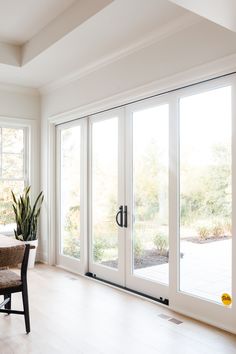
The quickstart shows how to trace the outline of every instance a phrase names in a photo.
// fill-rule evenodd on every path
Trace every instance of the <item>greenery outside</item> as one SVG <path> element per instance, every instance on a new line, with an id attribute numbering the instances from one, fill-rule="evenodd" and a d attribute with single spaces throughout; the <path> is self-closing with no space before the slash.
<path id="1" fill-rule="evenodd" d="M 158 264 L 158 259 L 168 262 L 168 162 L 168 126 L 163 124 L 164 119 L 160 112 L 148 110 L 146 118 L 143 114 L 139 127 L 134 133 L 134 151 L 138 151 L 134 158 L 134 207 L 135 219 L 133 231 L 134 235 L 134 268 L 141 264 L 145 265 L 145 259 L 151 255 Z M 232 187 L 231 178 L 231 157 L 230 144 L 219 142 L 212 143 L 209 134 L 208 155 L 207 163 L 196 164 L 190 159 L 196 153 L 188 147 L 181 149 L 181 167 L 180 203 L 181 239 L 194 242 L 203 242 L 214 241 L 232 236 L 231 231 L 231 202 L 232 196 L 231 191 Z M 96 216 L 93 220 L 93 252 L 95 262 L 117 267 L 117 227 L 114 220 L 118 208 L 117 201 L 117 186 L 114 182 L 116 178 L 112 154 L 105 158 L 109 144 L 103 146 L 99 141 L 94 153 L 94 173 L 96 194 L 93 200 L 93 204 L 96 208 Z M 75 257 L 79 252 L 79 205 L 73 196 L 72 201 L 65 217 L 66 221 L 64 244 L 64 253 L 71 254 Z M 70 189 L 71 195 L 75 195 L 79 193 L 77 185 L 72 181 Z M 143 124 L 142 119 L 150 119 L 149 124 Z M 142 136 L 148 136 L 144 142 Z M 161 118 L 158 123 L 158 113 Z M 138 115 L 135 122 L 139 121 Z M 67 156 L 71 156 L 70 150 Z M 73 175 L 70 170 L 69 176 Z"/>
<path id="2" fill-rule="evenodd" d="M 18 195 L 23 192 L 24 186 L 24 174 L 23 170 L 24 162 L 24 129 L 20 128 L 14 128 L 0 127 L 0 155 L 1 159 L 0 168 L 0 224 L 1 232 L 12 232 L 15 225 L 15 218 L 12 206 L 12 199 L 11 190 L 13 190 L 16 195 Z"/>

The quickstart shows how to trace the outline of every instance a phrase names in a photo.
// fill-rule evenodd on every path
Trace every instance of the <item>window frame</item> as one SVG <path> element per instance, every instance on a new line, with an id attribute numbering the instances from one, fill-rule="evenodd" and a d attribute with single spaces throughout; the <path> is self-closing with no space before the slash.
<path id="1" fill-rule="evenodd" d="M 0 128 L 4 128 L 21 129 L 23 130 L 24 137 L 23 144 L 24 144 L 23 149 L 23 178 L 21 179 L 8 178 L 0 179 L 7 181 L 21 180 L 24 182 L 24 186 L 28 185 L 32 185 L 31 191 L 31 195 L 34 197 L 38 191 L 38 185 L 36 177 L 37 169 L 38 145 L 38 139 L 36 135 L 36 122 L 37 121 L 23 118 L 18 118 L 4 117 L 0 116 Z M 7 236 L 14 236 L 14 230 L 10 231 L 1 231 Z M 3 154 L 1 150 L 0 155 Z M 34 142 L 34 144 L 31 143 Z"/>

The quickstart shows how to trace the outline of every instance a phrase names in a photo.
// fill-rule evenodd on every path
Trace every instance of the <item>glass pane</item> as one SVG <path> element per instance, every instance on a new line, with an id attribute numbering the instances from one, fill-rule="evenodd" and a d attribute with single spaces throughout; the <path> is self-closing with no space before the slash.
<path id="1" fill-rule="evenodd" d="M 231 176 L 231 87 L 222 88 L 183 98 L 180 101 L 180 257 L 180 290 L 209 300 L 220 302 L 222 293 L 231 293 L 231 256 L 232 238 L 231 229 L 232 195 Z"/>
<path id="2" fill-rule="evenodd" d="M 0 233 L 8 232 L 12 232 L 15 227 L 15 220 L 12 205 L 12 200 L 11 189 L 15 193 L 17 197 L 23 192 L 24 186 L 24 181 L 1 181 L 0 179 L 0 192 L 1 190 L 0 197 Z"/>
<path id="3" fill-rule="evenodd" d="M 61 253 L 67 256 L 79 259 L 80 257 L 80 172 L 80 143 L 81 139 L 80 135 L 81 133 L 79 126 L 61 130 Z"/>
<path id="4" fill-rule="evenodd" d="M 22 154 L 13 154 L 3 153 L 2 156 L 2 178 L 7 178 L 11 179 L 15 178 L 16 179 L 22 179 L 24 176 L 24 159 Z"/>
<path id="5" fill-rule="evenodd" d="M 0 128 L 0 179 L 2 176 L 2 160 L 1 156 L 2 152 L 2 128 Z"/>
<path id="6" fill-rule="evenodd" d="M 2 128 L 2 151 L 6 153 L 21 153 L 23 152 L 24 142 L 24 130 L 22 129 L 8 128 Z"/>
<path id="7" fill-rule="evenodd" d="M 117 211 L 118 189 L 118 118 L 114 117 L 103 121 L 93 123 L 92 132 L 92 228 L 93 250 L 93 258 L 94 262 L 113 268 L 118 268 L 118 232 L 115 220 L 115 216 Z"/>
<path id="8" fill-rule="evenodd" d="M 168 284 L 169 260 L 169 239 L 168 216 L 168 166 L 169 162 L 168 149 L 169 142 L 168 135 L 168 105 L 163 105 L 135 112 L 133 115 L 133 208 L 134 212 L 133 233 L 133 263 L 134 275 L 139 276 L 166 284 Z"/>

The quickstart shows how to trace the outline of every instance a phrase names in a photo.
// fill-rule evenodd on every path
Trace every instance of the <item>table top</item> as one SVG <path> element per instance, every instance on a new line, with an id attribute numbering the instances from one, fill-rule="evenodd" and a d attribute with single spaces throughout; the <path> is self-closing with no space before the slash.
<path id="1" fill-rule="evenodd" d="M 20 245 L 22 245 L 22 241 L 16 240 L 15 238 L 7 236 L 5 236 L 1 234 L 0 235 L 0 248 L 9 247 Z"/>

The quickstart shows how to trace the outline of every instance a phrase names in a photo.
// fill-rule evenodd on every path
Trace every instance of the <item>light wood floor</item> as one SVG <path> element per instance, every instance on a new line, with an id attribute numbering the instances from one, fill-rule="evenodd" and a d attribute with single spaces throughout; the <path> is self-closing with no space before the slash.
<path id="1" fill-rule="evenodd" d="M 89 279 L 77 276 L 59 269 L 38 264 L 35 269 L 29 272 L 30 303 L 32 332 L 28 335 L 25 334 L 23 317 L 18 315 L 0 316 L 0 354 L 20 354 L 37 353 L 52 354 L 56 353 L 71 354 L 154 354 L 236 354 L 236 336 L 227 333 L 171 312 L 161 306 L 125 293 Z M 178 324 L 173 323 L 164 318 L 160 318 L 163 314 L 169 317 L 174 317 L 184 323 Z M 13 303 L 19 307 L 21 303 L 19 298 L 16 294 Z"/>

